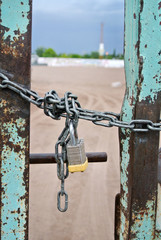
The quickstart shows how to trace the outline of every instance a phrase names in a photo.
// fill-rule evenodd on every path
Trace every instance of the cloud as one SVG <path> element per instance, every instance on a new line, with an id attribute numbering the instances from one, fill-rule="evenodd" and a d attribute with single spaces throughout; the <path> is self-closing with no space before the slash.
<path id="1" fill-rule="evenodd" d="M 85 21 L 88 25 L 90 22 L 94 23 L 102 21 L 105 22 L 114 22 L 111 24 L 115 25 L 115 22 L 118 26 L 120 23 L 122 24 L 121 18 L 123 18 L 124 6 L 124 1 L 122 0 L 80 0 L 82 1 L 74 0 L 58 0 L 60 1 L 54 0 L 35 0 L 34 2 L 33 11 L 33 15 L 44 15 L 44 14 L 55 17 L 57 19 L 64 19 L 64 21 L 73 20 L 74 22 L 78 22 L 78 19 L 85 23 Z"/>
<path id="2" fill-rule="evenodd" d="M 34 10 L 37 11 L 43 12 L 54 13 L 62 12 L 68 14 L 66 13 L 70 14 L 69 13 L 73 15 L 78 14 L 89 14 L 105 12 L 105 11 L 109 13 L 110 13 L 110 11 L 114 12 L 115 11 L 123 11 L 123 6 L 124 0 L 80 0 L 82 1 L 74 0 L 49 0 L 43 1 L 45 0 L 35 0 L 34 3 Z"/>
<path id="3" fill-rule="evenodd" d="M 74 0 L 33 0 L 33 49 L 35 49 L 39 46 L 49 47 L 53 47 L 57 52 L 67 52 L 65 53 L 73 52 L 77 53 L 88 52 L 98 49 L 100 37 L 100 23 L 104 21 L 104 41 L 108 51 L 112 52 L 115 47 L 118 52 L 122 52 L 123 48 L 123 44 L 124 8 L 124 4 L 123 0 L 80 0 L 82 1 Z"/>

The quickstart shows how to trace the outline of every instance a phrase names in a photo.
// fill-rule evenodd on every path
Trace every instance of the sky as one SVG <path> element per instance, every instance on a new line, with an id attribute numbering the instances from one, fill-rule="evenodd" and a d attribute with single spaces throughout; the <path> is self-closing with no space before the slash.
<path id="1" fill-rule="evenodd" d="M 51 47 L 58 53 L 73 53 L 84 54 L 89 53 L 93 51 L 98 51 L 99 47 L 100 39 L 100 34 L 101 22 L 105 23 L 104 24 L 104 40 L 105 52 L 113 53 L 115 48 L 117 53 L 123 53 L 124 22 L 124 0 L 33 0 L 33 21 L 32 44 L 32 52 L 35 52 L 35 49 L 41 46 L 47 48 Z"/>

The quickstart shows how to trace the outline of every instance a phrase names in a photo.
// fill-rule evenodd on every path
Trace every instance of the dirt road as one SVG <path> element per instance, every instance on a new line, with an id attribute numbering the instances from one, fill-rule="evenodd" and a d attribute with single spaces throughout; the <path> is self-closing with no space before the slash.
<path id="1" fill-rule="evenodd" d="M 113 240 L 114 224 L 114 206 L 115 196 L 119 191 L 119 153 L 118 128 L 105 128 L 96 126 L 91 122 L 80 120 L 79 123 L 78 133 L 80 138 L 84 138 L 87 152 L 104 151 L 108 154 L 108 163 L 91 163 L 85 173 L 76 173 L 70 175 L 65 184 L 65 188 L 69 195 L 69 210 L 65 213 L 60 213 L 57 209 L 57 193 L 60 189 L 60 182 L 57 178 L 56 173 L 56 165 L 34 165 L 30 166 L 30 223 L 29 232 L 30 240 Z M 125 88 L 124 69 L 114 69 L 94 67 L 60 67 L 56 68 L 50 67 L 41 67 L 37 66 L 32 68 L 32 89 L 38 91 L 41 96 L 46 92 L 52 89 L 56 90 L 59 96 L 63 96 L 67 90 L 77 95 L 80 102 L 83 108 L 104 111 L 111 111 L 119 113 L 121 108 Z M 64 120 L 55 121 L 44 115 L 42 110 L 32 106 L 31 109 L 31 153 L 37 153 L 54 152 L 54 146 L 58 136 L 62 130 L 64 125 Z"/>

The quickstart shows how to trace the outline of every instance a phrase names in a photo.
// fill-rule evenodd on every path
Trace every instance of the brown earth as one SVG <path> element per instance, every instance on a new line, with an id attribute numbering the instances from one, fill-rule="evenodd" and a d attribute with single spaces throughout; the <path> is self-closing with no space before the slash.
<path id="1" fill-rule="evenodd" d="M 114 208 L 115 196 L 119 191 L 119 148 L 118 129 L 114 127 L 112 128 L 106 128 L 95 125 L 91 122 L 80 120 L 79 123 L 78 133 L 80 138 L 84 138 L 87 152 L 104 151 L 108 153 L 108 159 L 107 163 L 93 163 L 89 164 L 88 169 L 83 173 L 76 173 L 70 175 L 65 184 L 65 188 L 69 196 L 69 208 L 66 213 L 62 213 L 57 210 L 57 193 L 60 189 L 60 182 L 57 178 L 56 173 L 56 165 L 34 165 L 30 166 L 30 211 L 29 240 L 114 240 Z M 46 92 L 52 89 L 56 90 L 59 96 L 63 96 L 67 90 L 77 95 L 80 102 L 83 108 L 104 111 L 111 111 L 119 113 L 121 108 L 125 88 L 124 69 L 114 69 L 94 67 L 42 67 L 32 67 L 32 89 L 38 92 L 42 96 Z M 64 118 L 60 121 L 55 121 L 44 115 L 42 110 L 32 106 L 31 109 L 31 153 L 43 153 L 54 152 L 54 146 L 60 133 L 64 126 Z M 120 85 L 114 82 L 120 82 Z M 112 86 L 112 83 L 117 86 Z"/>

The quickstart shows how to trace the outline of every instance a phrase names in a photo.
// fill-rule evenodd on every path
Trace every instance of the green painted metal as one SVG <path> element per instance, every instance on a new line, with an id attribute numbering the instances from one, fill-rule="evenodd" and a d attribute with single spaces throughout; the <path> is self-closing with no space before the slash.
<path id="1" fill-rule="evenodd" d="M 29 104 L 27 103 L 14 93 L 9 90 L 1 90 L 0 95 L 0 167 L 1 171 L 0 178 L 1 185 L 0 200 L 0 204 L 1 208 L 0 213 L 0 239 L 5 240 L 24 240 L 28 239 L 28 206 L 29 160 L 29 113 L 30 111 Z M 0 49 L 0 72 L 3 72 L 11 78 L 13 82 L 19 83 L 26 87 L 30 87 L 30 69 L 31 47 L 31 0 L 0 0 Z"/>
<path id="2" fill-rule="evenodd" d="M 125 0 L 125 63 L 126 85 L 126 91 L 121 113 L 121 119 L 128 122 L 134 119 L 148 119 L 154 122 L 159 121 L 161 88 L 161 49 L 160 45 L 161 35 L 161 2 L 148 0 Z M 120 240 L 133 239 L 145 239 L 147 240 L 158 239 L 158 232 L 155 231 L 156 225 L 157 185 L 157 176 L 158 154 L 159 135 L 157 132 L 139 133 L 134 133 L 129 130 L 121 129 L 120 133 L 121 163 L 121 198 L 120 215 L 121 219 L 120 232 Z"/>

